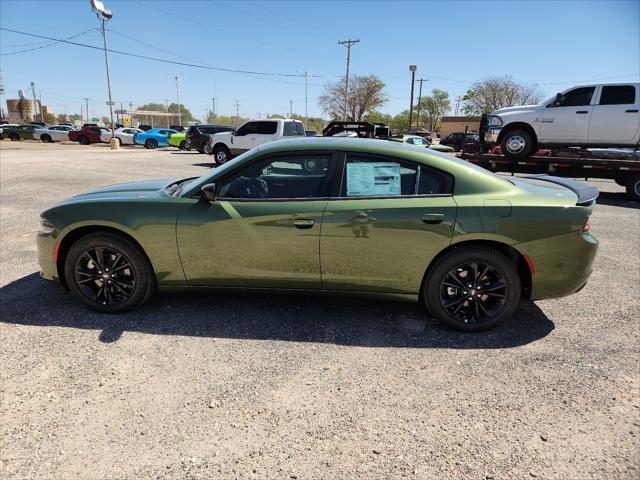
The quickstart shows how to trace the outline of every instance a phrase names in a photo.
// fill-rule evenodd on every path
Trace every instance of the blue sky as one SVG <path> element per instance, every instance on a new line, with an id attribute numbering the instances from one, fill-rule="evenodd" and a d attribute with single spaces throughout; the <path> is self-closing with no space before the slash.
<path id="1" fill-rule="evenodd" d="M 251 71 L 296 74 L 306 71 L 319 77 L 309 79 L 309 115 L 322 114 L 316 102 L 326 82 L 344 74 L 347 50 L 336 42 L 350 38 L 361 39 L 352 49 L 351 74 L 376 74 L 385 81 L 389 102 L 380 110 L 394 114 L 408 108 L 410 88 L 409 64 L 418 65 L 417 77 L 429 78 L 422 91 L 438 88 L 448 91 L 452 99 L 464 93 L 472 82 L 493 75 L 510 75 L 517 80 L 536 85 L 548 96 L 573 84 L 606 77 L 611 81 L 640 81 L 640 1 L 506 1 L 390 2 L 357 1 L 323 2 L 317 1 L 263 2 L 105 0 L 106 7 L 113 10 L 109 48 L 155 57 Z M 211 97 L 216 96 L 218 114 L 235 114 L 234 99 L 240 103 L 240 115 L 253 116 L 287 112 L 292 99 L 294 112 L 304 114 L 304 82 L 303 78 L 260 76 L 216 71 L 154 62 L 112 54 L 110 58 L 113 99 L 138 106 L 148 102 L 176 101 L 174 76 L 180 76 L 180 99 L 198 118 L 211 104 Z M 91 116 L 106 115 L 107 92 L 102 52 L 63 44 L 16 54 L 10 53 L 41 46 L 42 40 L 0 30 L 0 60 L 7 98 L 15 98 L 18 88 L 27 88 L 32 80 L 42 92 L 43 102 L 57 112 L 79 113 L 81 98 L 89 96 Z M 87 0 L 61 1 L 0 0 L 0 26 L 61 39 L 99 26 Z M 76 37 L 73 41 L 101 46 L 101 35 L 94 30 Z"/>

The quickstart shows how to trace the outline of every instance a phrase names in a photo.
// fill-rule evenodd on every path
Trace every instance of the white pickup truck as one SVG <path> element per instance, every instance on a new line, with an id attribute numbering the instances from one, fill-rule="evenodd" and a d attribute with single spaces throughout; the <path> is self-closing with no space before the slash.
<path id="1" fill-rule="evenodd" d="M 486 145 L 500 144 L 503 155 L 514 158 L 524 158 L 535 152 L 539 148 L 550 148 L 576 146 L 581 147 L 623 147 L 638 148 L 640 141 L 640 83 L 588 85 L 573 87 L 540 104 L 505 108 L 487 114 L 484 141 Z"/>
<path id="2" fill-rule="evenodd" d="M 301 121 L 289 119 L 270 119 L 249 120 L 236 129 L 231 132 L 224 132 L 215 134 L 210 136 L 210 142 L 207 148 L 205 148 L 206 153 L 213 154 L 217 164 L 222 164 L 233 157 L 266 143 L 284 138 L 306 136 L 304 125 Z"/>

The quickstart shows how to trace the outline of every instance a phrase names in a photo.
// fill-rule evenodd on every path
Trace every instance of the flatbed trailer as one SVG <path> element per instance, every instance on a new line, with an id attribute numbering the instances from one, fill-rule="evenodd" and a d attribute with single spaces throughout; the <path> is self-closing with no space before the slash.
<path id="1" fill-rule="evenodd" d="M 494 172 L 524 173 L 531 174 L 544 174 L 562 177 L 587 179 L 594 178 L 613 179 L 617 184 L 625 187 L 627 194 L 632 200 L 640 202 L 640 156 L 631 154 L 626 158 L 605 158 L 593 156 L 587 150 L 570 155 L 552 152 L 548 155 L 542 156 L 532 156 L 521 159 L 513 159 L 502 155 L 486 153 L 468 153 L 462 152 L 458 157 Z"/>

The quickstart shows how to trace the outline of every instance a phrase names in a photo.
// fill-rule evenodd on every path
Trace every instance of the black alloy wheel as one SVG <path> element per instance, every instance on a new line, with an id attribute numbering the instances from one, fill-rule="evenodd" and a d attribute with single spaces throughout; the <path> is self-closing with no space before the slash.
<path id="1" fill-rule="evenodd" d="M 89 145 L 90 143 L 89 138 L 85 136 L 84 135 L 79 137 L 78 136 L 78 140 L 79 144 L 84 145 Z"/>
<path id="2" fill-rule="evenodd" d="M 44 143 L 53 143 L 53 141 L 50 135 L 48 134 L 45 134 L 41 135 L 41 141 Z"/>
<path id="3" fill-rule="evenodd" d="M 186 141 L 184 140 L 182 140 L 179 145 L 179 149 L 181 150 L 185 150 L 186 146 Z"/>
<path id="4" fill-rule="evenodd" d="M 452 328 L 464 331 L 481 331 L 495 327 L 510 318 L 518 307 L 521 295 L 521 282 L 514 262 L 498 251 L 484 247 L 460 247 L 440 257 L 431 268 L 424 284 L 423 297 L 429 309 L 435 318 Z"/>
<path id="5" fill-rule="evenodd" d="M 149 139 L 144 143 L 145 148 L 150 149 L 156 149 L 158 146 L 158 142 L 154 139 Z"/>
<path id="6" fill-rule="evenodd" d="M 142 304 L 154 293 L 156 286 L 153 270 L 146 256 L 134 242 L 118 235 L 107 233 L 95 233 L 82 238 L 71 247 L 65 258 L 65 280 L 70 290 L 77 299 L 93 310 L 104 313 L 119 313 L 136 307 Z"/>
<path id="7" fill-rule="evenodd" d="M 19 141 L 20 139 L 19 135 L 16 133 L 10 133 L 9 135 L 9 139 L 12 141 Z"/>

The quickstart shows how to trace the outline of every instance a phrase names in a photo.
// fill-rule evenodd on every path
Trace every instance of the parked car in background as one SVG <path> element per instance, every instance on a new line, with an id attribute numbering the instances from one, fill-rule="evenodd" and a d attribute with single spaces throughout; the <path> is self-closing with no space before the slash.
<path id="1" fill-rule="evenodd" d="M 455 151 L 454 148 L 448 146 L 437 144 L 432 144 L 422 136 L 412 135 L 402 135 L 400 136 L 393 136 L 388 139 L 391 141 L 402 142 L 413 145 L 422 146 L 437 151 L 445 153 L 452 153 Z"/>
<path id="2" fill-rule="evenodd" d="M 180 125 L 173 125 L 169 126 L 169 129 L 175 130 L 178 132 L 183 132 L 186 130 L 185 127 L 184 127 Z"/>
<path id="3" fill-rule="evenodd" d="M 3 124 L 0 124 L 0 140 L 7 138 L 8 138 L 8 132 L 11 128 L 19 126 L 19 124 L 14 124 L 7 123 Z M 7 129 L 7 134 L 6 132 L 3 136 L 3 129 Z"/>
<path id="4" fill-rule="evenodd" d="M 467 145 L 474 145 L 473 151 L 477 151 L 477 146 L 480 138 L 478 134 L 467 133 L 465 137 L 465 132 L 455 132 L 450 134 L 446 137 L 440 140 L 439 144 L 452 147 L 456 151 L 462 151 L 465 147 L 465 140 Z"/>
<path id="5" fill-rule="evenodd" d="M 3 138 L 8 138 L 13 141 L 33 139 L 33 134 L 36 129 L 41 128 L 39 125 L 27 124 L 29 125 L 17 125 L 8 127 L 7 125 L 3 125 L 2 130 L 2 134 Z"/>
<path id="6" fill-rule="evenodd" d="M 164 128 L 155 128 L 148 131 L 138 132 L 134 135 L 133 140 L 135 144 L 143 145 L 148 149 L 154 149 L 158 147 L 164 147 L 168 145 L 168 137 L 172 134 L 178 133 L 176 130 Z"/>
<path id="7" fill-rule="evenodd" d="M 80 130 L 70 131 L 68 132 L 69 140 L 72 141 L 76 141 L 83 145 L 87 145 L 91 143 L 101 143 L 102 141 L 101 137 L 103 132 L 108 132 L 110 135 L 110 130 L 104 127 L 92 126 L 88 126 Z"/>
<path id="8" fill-rule="evenodd" d="M 42 128 L 46 128 L 47 126 L 47 124 L 45 122 L 41 121 L 34 121 L 30 123 L 33 125 L 35 125 Z"/>
<path id="9" fill-rule="evenodd" d="M 578 147 L 623 147 L 638 148 L 640 141 L 640 82 L 619 84 L 599 84 L 573 87 L 538 105 L 529 105 L 499 109 L 482 118 L 484 144 L 490 147 L 499 144 L 504 155 L 515 158 L 524 158 L 539 148 Z"/>
<path id="10" fill-rule="evenodd" d="M 151 125 L 147 125 L 143 124 L 141 126 L 140 124 L 137 128 L 143 131 L 148 131 L 152 129 L 153 127 Z"/>
<path id="11" fill-rule="evenodd" d="M 186 138 L 186 132 L 184 131 L 182 132 L 178 132 L 170 135 L 168 139 L 168 145 L 176 147 L 181 150 L 185 150 L 187 145 Z"/>
<path id="12" fill-rule="evenodd" d="M 302 122 L 298 120 L 288 119 L 263 119 L 261 120 L 249 120 L 233 131 L 219 133 L 210 136 L 210 140 L 209 147 L 215 158 L 216 163 L 221 164 L 238 155 L 263 144 L 284 138 L 297 137 L 305 137 L 306 133 Z"/>
<path id="13" fill-rule="evenodd" d="M 186 150 L 196 150 L 200 153 L 205 153 L 205 147 L 210 141 L 210 135 L 225 132 L 232 132 L 234 128 L 232 126 L 218 125 L 191 125 L 186 132 Z"/>
<path id="14" fill-rule="evenodd" d="M 424 138 L 430 142 L 431 144 L 432 140 L 432 133 L 428 131 L 424 130 L 409 130 L 404 134 L 409 135 L 416 135 Z"/>
<path id="15" fill-rule="evenodd" d="M 317 131 L 313 130 L 306 130 L 305 133 L 307 137 L 316 137 L 318 135 Z"/>
<path id="16" fill-rule="evenodd" d="M 41 128 L 36 129 L 33 133 L 33 139 L 40 140 L 45 143 L 51 143 L 61 141 L 65 141 L 69 140 L 69 131 L 75 131 L 74 127 L 68 125 L 64 125 L 54 125 L 49 127 Z"/>
<path id="17" fill-rule="evenodd" d="M 568 296 L 580 290 L 588 281 L 599 242 L 588 229 L 598 189 L 577 181 L 549 176 L 506 179 L 452 156 L 387 141 L 366 139 L 302 138 L 266 144 L 201 177 L 166 181 L 146 181 L 104 187 L 69 199 L 43 212 L 36 244 L 42 277 L 62 283 L 81 304 L 98 312 L 121 313 L 142 305 L 160 288 L 191 287 L 333 291 L 423 302 L 438 322 L 467 332 L 491 329 L 512 318 L 523 298 L 536 300 Z"/>
<path id="18" fill-rule="evenodd" d="M 134 143 L 133 138 L 136 133 L 143 133 L 143 131 L 136 128 L 128 127 L 122 127 L 124 128 L 119 128 L 114 131 L 114 135 L 118 140 L 121 145 L 133 145 Z M 112 136 L 110 130 L 101 132 L 101 142 L 109 142 Z"/>

